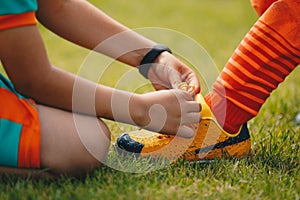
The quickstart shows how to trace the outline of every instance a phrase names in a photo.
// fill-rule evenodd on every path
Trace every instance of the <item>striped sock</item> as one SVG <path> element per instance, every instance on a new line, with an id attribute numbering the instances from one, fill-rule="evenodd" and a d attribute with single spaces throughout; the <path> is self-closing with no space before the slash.
<path id="1" fill-rule="evenodd" d="M 242 41 L 231 57 L 213 86 L 212 92 L 205 97 L 206 101 L 211 108 L 218 121 L 224 128 L 224 130 L 230 133 L 235 133 L 239 130 L 240 126 L 255 116 L 256 116 L 259 110 L 271 93 L 300 62 L 300 0 L 283 0 L 274 3 L 254 25 Z"/>

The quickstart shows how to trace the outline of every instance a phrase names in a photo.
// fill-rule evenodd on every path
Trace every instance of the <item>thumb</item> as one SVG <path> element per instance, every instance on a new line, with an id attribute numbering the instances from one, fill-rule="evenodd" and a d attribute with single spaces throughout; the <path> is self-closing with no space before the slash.
<path id="1" fill-rule="evenodd" d="M 172 72 L 169 77 L 169 83 L 171 83 L 172 89 L 177 89 L 178 85 L 182 82 L 180 75 L 178 72 Z"/>

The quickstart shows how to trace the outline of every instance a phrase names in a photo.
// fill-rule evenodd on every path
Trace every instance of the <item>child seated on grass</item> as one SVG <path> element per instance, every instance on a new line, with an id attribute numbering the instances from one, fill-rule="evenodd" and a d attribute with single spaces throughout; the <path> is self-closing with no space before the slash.
<path id="1" fill-rule="evenodd" d="M 32 169 L 49 168 L 51 173 L 75 175 L 83 174 L 97 167 L 105 159 L 110 143 L 110 132 L 100 117 L 136 125 L 157 132 L 191 138 L 196 135 L 195 139 L 210 136 L 210 132 L 195 129 L 201 118 L 200 112 L 201 106 L 197 101 L 193 101 L 194 95 L 200 92 L 199 82 L 194 72 L 172 55 L 167 47 L 155 43 L 135 33 L 112 19 L 85 1 L 44 0 L 40 1 L 8 1 L 0 0 L 0 59 L 12 83 L 2 76 L 0 83 L 0 139 L 0 166 Z M 300 0 L 252 0 L 253 6 L 261 16 L 239 45 L 214 84 L 212 92 L 204 97 L 205 109 L 210 111 L 208 120 L 214 120 L 217 132 L 225 133 L 226 137 L 234 138 L 247 129 L 244 124 L 256 115 L 271 93 L 300 62 Z M 149 79 L 158 91 L 140 95 L 118 90 L 93 83 L 57 68 L 50 64 L 37 27 L 35 15 L 39 21 L 52 31 L 69 40 L 84 47 L 95 50 L 132 66 L 138 66 L 142 75 Z M 99 49 L 97 45 L 119 33 L 124 33 L 122 40 L 110 40 L 110 43 Z M 176 89 L 181 82 L 185 82 L 189 85 L 194 85 L 194 90 L 188 92 Z M 200 146 L 193 152 L 196 160 L 202 146 L 202 142 L 192 141 Z M 128 143 L 132 140 L 122 140 L 121 146 L 126 150 L 130 151 Z M 2 168 L 2 170 L 10 170 L 13 168 Z"/>
<path id="2" fill-rule="evenodd" d="M 0 58 L 9 79 L 0 74 L 0 161 L 1 171 L 8 170 L 18 172 L 17 168 L 22 169 L 34 169 L 47 168 L 52 173 L 74 175 L 83 174 L 99 166 L 106 156 L 110 143 L 110 132 L 103 121 L 97 118 L 106 118 L 143 127 L 147 125 L 149 130 L 160 131 L 170 134 L 178 134 L 189 138 L 195 133 L 190 124 L 198 123 L 200 119 L 200 105 L 193 100 L 193 94 L 178 90 L 162 90 L 155 92 L 141 95 L 119 90 L 94 83 L 57 68 L 50 63 L 40 34 L 37 25 L 37 20 L 53 32 L 70 41 L 89 49 L 97 51 L 134 67 L 141 65 L 140 72 L 146 74 L 157 89 L 171 89 L 184 80 L 196 86 L 195 92 L 199 92 L 200 88 L 198 79 L 192 70 L 172 55 L 166 46 L 160 45 L 137 34 L 114 20 L 84 0 L 75 1 L 55 0 L 14 0 L 10 1 L 0 0 Z M 149 124 L 151 120 L 148 114 L 150 110 L 155 115 L 161 115 L 161 109 L 152 105 L 162 105 L 167 113 L 165 123 L 159 121 Z M 150 69 L 148 63 L 154 62 L 157 66 Z M 95 153 L 96 157 L 91 155 L 91 151 Z M 120 33 L 121 37 L 113 37 Z M 180 123 L 182 119 L 186 119 L 184 123 Z M 183 113 L 181 107 L 186 107 Z M 113 114 L 113 109 L 118 111 Z"/>

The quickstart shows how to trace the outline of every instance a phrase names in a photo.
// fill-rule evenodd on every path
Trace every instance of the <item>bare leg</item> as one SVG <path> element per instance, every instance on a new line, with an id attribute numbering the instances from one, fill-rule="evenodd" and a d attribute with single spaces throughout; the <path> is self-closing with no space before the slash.
<path id="1" fill-rule="evenodd" d="M 0 167 L 0 173 L 15 174 L 21 176 L 25 176 L 30 175 L 34 177 L 55 177 L 55 175 L 64 175 L 77 176 L 84 175 L 101 165 L 101 161 L 105 160 L 110 144 L 110 132 L 103 121 L 91 116 L 77 114 L 45 106 L 38 105 L 41 128 L 41 169 L 50 169 L 46 172 L 41 172 L 41 170 L 27 169 L 20 169 L 4 167 Z M 88 140 L 83 138 L 85 138 L 84 134 L 88 134 Z"/>
<path id="2" fill-rule="evenodd" d="M 43 106 L 39 106 L 39 111 L 41 127 L 41 168 L 48 168 L 55 173 L 62 173 L 72 175 L 79 175 L 91 171 L 100 165 L 100 161 L 104 160 L 108 151 L 110 143 L 110 133 L 107 127 L 102 121 L 90 116 L 75 114 L 77 124 L 76 124 L 72 113 L 56 109 Z M 89 134 L 92 138 L 93 142 L 97 147 L 97 159 L 86 150 L 93 148 L 91 145 L 87 146 L 83 145 L 80 135 Z M 92 122 L 97 122 L 98 127 L 91 126 Z"/>

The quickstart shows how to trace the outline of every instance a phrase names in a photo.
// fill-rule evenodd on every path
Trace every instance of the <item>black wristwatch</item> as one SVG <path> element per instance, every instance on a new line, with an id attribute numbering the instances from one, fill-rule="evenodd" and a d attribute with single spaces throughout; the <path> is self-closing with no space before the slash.
<path id="1" fill-rule="evenodd" d="M 146 54 L 142 60 L 138 68 L 140 73 L 146 78 L 148 79 L 148 72 L 152 64 L 155 60 L 162 52 L 166 51 L 170 53 L 172 53 L 172 51 L 166 46 L 162 44 L 156 44 L 158 45 L 154 45 Z"/>

